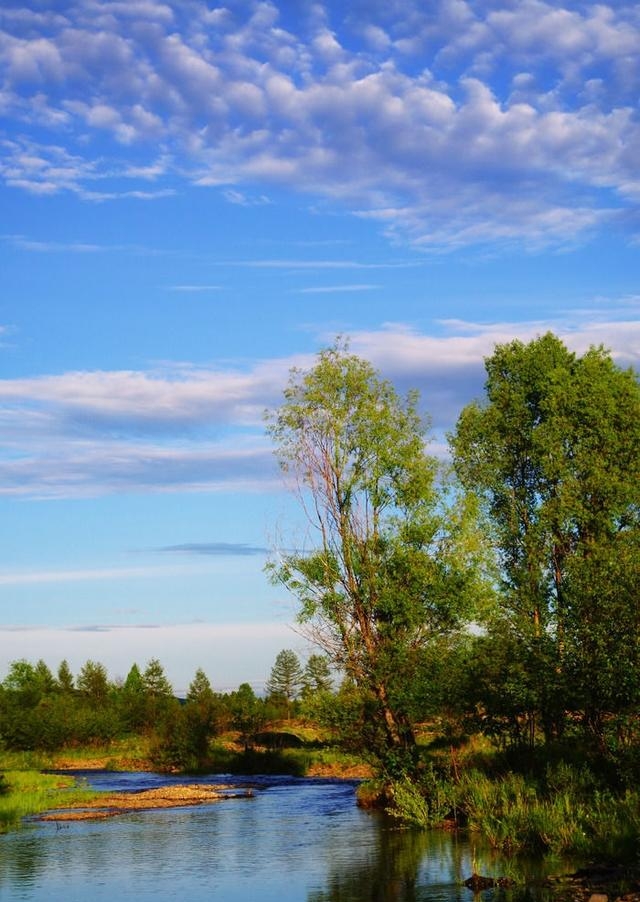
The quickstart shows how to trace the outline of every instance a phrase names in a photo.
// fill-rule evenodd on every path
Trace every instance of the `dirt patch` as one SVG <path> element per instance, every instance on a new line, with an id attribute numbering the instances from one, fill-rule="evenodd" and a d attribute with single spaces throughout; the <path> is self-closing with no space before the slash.
<path id="1" fill-rule="evenodd" d="M 352 779 L 371 779 L 373 776 L 373 771 L 371 767 L 365 764 L 351 765 L 329 764 L 315 763 L 310 766 L 307 773 L 308 777 L 328 777 L 347 780 Z"/>
<path id="2" fill-rule="evenodd" d="M 134 811 L 152 810 L 199 805 L 234 798 L 249 798 L 253 796 L 253 791 L 222 785 L 207 785 L 196 784 L 181 786 L 171 786 L 131 793 L 117 793 L 101 796 L 89 802 L 84 802 L 72 807 L 43 814 L 38 819 L 45 821 L 72 821 L 107 818 Z"/>

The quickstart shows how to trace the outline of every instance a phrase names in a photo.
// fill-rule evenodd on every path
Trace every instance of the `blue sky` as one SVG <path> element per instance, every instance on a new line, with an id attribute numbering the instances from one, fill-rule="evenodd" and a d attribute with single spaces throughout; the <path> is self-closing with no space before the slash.
<path id="1" fill-rule="evenodd" d="M 483 359 L 498 342 L 554 330 L 577 352 L 603 342 L 621 365 L 638 367 L 640 355 L 640 119 L 640 11 L 636 4 L 487 0 L 355 0 L 351 3 L 158 0 L 3 0 L 0 23 L 0 674 L 12 659 L 44 657 L 53 667 L 65 656 L 76 671 L 87 658 L 102 660 L 113 678 L 156 655 L 180 692 L 201 665 L 219 690 L 249 680 L 259 689 L 281 647 L 308 653 L 304 640 L 290 629 L 296 605 L 268 583 L 262 569 L 270 550 L 304 532 L 305 524 L 283 487 L 263 426 L 263 410 L 278 405 L 290 366 L 304 366 L 339 333 L 401 388 L 418 387 L 432 419 L 437 454 L 462 405 L 482 393 Z"/>

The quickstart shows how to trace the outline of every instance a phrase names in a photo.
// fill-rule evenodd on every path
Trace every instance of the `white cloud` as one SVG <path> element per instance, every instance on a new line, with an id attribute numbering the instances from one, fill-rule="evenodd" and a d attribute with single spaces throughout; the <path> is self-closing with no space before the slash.
<path id="1" fill-rule="evenodd" d="M 132 3 L 65 2 L 62 16 L 20 16 L 16 3 L 0 32 L 0 61 L 5 76 L 4 105 L 22 139 L 5 144 L 0 176 L 13 187 L 44 195 L 68 190 L 87 200 L 163 196 L 162 179 L 225 187 L 230 202 L 244 204 L 268 202 L 261 189 L 275 184 L 330 199 L 381 222 L 388 233 L 426 249 L 485 243 L 561 244 L 577 240 L 617 218 L 638 197 L 637 148 L 640 143 L 637 102 L 640 85 L 640 17 L 633 7 L 528 0 L 514 6 L 491 0 L 478 11 L 462 0 L 434 2 L 356 3 L 347 15 L 335 6 L 287 7 L 287 30 L 281 21 L 279 4 L 238 1 L 232 11 L 143 1 Z M 160 181 L 158 192 L 124 191 L 114 180 L 124 178 Z M 50 129 L 51 143 L 42 142 L 42 127 Z M 115 139 L 103 149 L 103 136 Z"/>
<path id="2" fill-rule="evenodd" d="M 123 492 L 152 492 L 279 491 L 283 486 L 262 424 L 263 410 L 279 405 L 291 366 L 308 367 L 314 358 L 302 355 L 257 362 L 247 368 L 182 366 L 146 371 L 79 372 L 0 381 L 0 495 L 43 498 L 84 497 Z M 486 324 L 457 321 L 442 321 L 432 335 L 396 323 L 377 330 L 352 332 L 351 349 L 369 360 L 402 389 L 419 388 L 425 409 L 432 415 L 436 436 L 452 427 L 462 406 L 481 394 L 484 378 L 483 359 L 491 354 L 495 344 L 518 338 L 526 341 L 551 329 L 580 354 L 591 344 L 608 347 L 618 365 L 640 368 L 640 320 L 633 315 L 638 298 L 602 302 L 565 320 Z M 334 335 L 327 335 L 323 343 L 332 343 Z"/>
<path id="3" fill-rule="evenodd" d="M 7 586 L 51 584 L 83 582 L 93 582 L 106 580 L 155 578 L 165 576 L 183 575 L 195 572 L 202 572 L 202 567 L 197 568 L 192 565 L 158 565 L 156 566 L 139 566 L 96 569 L 29 571 L 0 571 L 0 586 Z"/>
<path id="4" fill-rule="evenodd" d="M 365 292 L 379 289 L 381 286 L 373 284 L 348 284 L 344 285 L 320 286 L 309 287 L 298 289 L 298 293 L 307 294 L 327 294 L 340 293 Z"/>

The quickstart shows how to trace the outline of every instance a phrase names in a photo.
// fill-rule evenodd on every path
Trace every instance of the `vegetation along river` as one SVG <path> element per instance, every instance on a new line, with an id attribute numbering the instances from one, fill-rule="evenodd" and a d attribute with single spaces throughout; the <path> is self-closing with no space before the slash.
<path id="1" fill-rule="evenodd" d="M 253 776 L 254 797 L 231 799 L 196 807 L 134 812 L 105 820 L 56 823 L 33 821 L 22 830 L 0 837 L 0 899 L 35 902 L 128 902 L 132 900 L 219 902 L 370 902 L 415 902 L 474 902 L 473 893 L 462 884 L 475 868 L 486 872 L 499 866 L 467 841 L 445 832 L 399 830 L 383 815 L 360 810 L 355 803 L 353 782 Z M 95 772 L 86 775 L 91 786 L 106 790 L 137 790 L 190 782 L 194 779 L 142 773 Z M 247 784 L 247 779 L 223 777 L 225 783 Z M 522 896 L 517 891 L 507 893 L 512 899 Z M 483 900 L 493 899 L 491 892 L 483 894 Z M 218 775 L 205 782 L 221 782 Z"/>

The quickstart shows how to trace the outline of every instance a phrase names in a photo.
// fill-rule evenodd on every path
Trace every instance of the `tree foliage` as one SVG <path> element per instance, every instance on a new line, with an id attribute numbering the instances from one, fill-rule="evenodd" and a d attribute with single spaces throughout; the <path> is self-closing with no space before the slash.
<path id="1" fill-rule="evenodd" d="M 299 623 L 335 665 L 368 694 L 385 730 L 381 753 L 414 746 L 415 737 L 406 699 L 411 676 L 422 649 L 435 636 L 456 628 L 471 611 L 471 558 L 479 545 L 462 510 L 444 510 L 444 497 L 437 480 L 439 467 L 435 458 L 425 454 L 425 422 L 418 412 L 415 392 L 404 399 L 366 362 L 339 344 L 320 353 L 316 365 L 307 372 L 292 371 L 282 406 L 269 417 L 269 427 L 282 468 L 296 479 L 298 497 L 316 533 L 310 550 L 283 554 L 271 567 L 271 577 L 285 585 L 300 601 Z"/>
<path id="2" fill-rule="evenodd" d="M 501 564 L 503 612 L 518 646 L 527 674 L 538 686 L 536 706 L 548 736 L 562 730 L 566 706 L 577 704 L 598 731 L 602 713 L 637 702 L 640 683 L 630 675 L 638 671 L 637 633 L 640 622 L 636 602 L 639 578 L 638 533 L 640 522 L 640 389 L 633 371 L 620 369 L 602 348 L 590 348 L 582 357 L 570 352 L 555 335 L 547 334 L 526 344 L 518 341 L 498 346 L 487 362 L 486 399 L 463 409 L 452 442 L 457 473 L 465 486 L 480 493 L 490 517 Z M 630 639 L 621 642 L 620 623 Z"/>
<path id="3" fill-rule="evenodd" d="M 284 700 L 289 714 L 291 703 L 300 695 L 303 685 L 303 670 L 297 654 L 293 650 L 285 649 L 278 653 L 266 685 L 267 695 Z"/>

